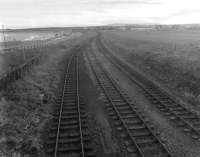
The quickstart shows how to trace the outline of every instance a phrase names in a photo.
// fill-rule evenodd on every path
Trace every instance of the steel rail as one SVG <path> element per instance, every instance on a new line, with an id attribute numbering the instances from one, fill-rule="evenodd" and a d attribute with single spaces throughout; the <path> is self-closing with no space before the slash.
<path id="1" fill-rule="evenodd" d="M 78 112 L 79 116 L 78 114 L 79 120 L 79 128 L 81 143 L 81 157 L 84 157 L 85 156 L 84 147 L 83 136 L 82 131 L 81 116 L 80 105 L 79 90 L 79 69 L 78 65 L 79 67 L 78 62 L 78 56 L 76 56 L 76 70 L 77 74 L 76 72 L 77 78 L 77 82 L 76 80 L 77 87 L 76 91 L 77 89 L 77 98 Z"/>
<path id="2" fill-rule="evenodd" d="M 170 157 L 172 156 L 167 149 L 163 146 L 162 142 L 158 139 L 151 129 L 146 123 L 143 119 L 137 112 L 124 96 L 115 80 L 109 75 L 99 62 L 95 55 L 93 53 L 93 55 L 95 59 L 97 64 L 100 68 L 104 74 L 110 82 L 112 85 L 120 95 L 121 97 L 131 109 L 134 114 L 136 114 L 143 123 L 153 137 L 154 138 L 157 140 L 162 147 L 162 151 L 163 149 L 168 155 Z M 96 78 L 98 82 L 103 90 L 105 94 L 105 95 L 114 109 L 117 114 L 119 118 L 119 119 L 123 125 L 132 141 L 136 147 L 140 155 L 140 156 L 144 157 L 145 156 L 143 151 L 141 150 L 139 145 L 137 144 L 136 140 L 131 134 L 128 128 L 128 127 L 123 120 L 123 119 L 120 114 L 113 101 L 112 98 L 110 98 L 108 91 L 107 92 L 106 88 L 100 80 L 100 78 L 92 65 L 92 63 L 87 54 L 88 59 L 92 70 L 95 75 Z"/>
<path id="3" fill-rule="evenodd" d="M 59 118 L 57 130 L 56 139 L 56 143 L 54 151 L 54 157 L 57 157 L 58 146 L 59 140 L 60 131 L 61 123 L 62 114 L 64 101 L 66 88 L 67 82 L 69 78 L 68 76 L 69 74 L 69 70 L 73 60 L 75 60 L 76 78 L 76 97 L 77 105 L 78 117 L 79 131 L 80 137 L 81 153 L 81 157 L 85 157 L 84 146 L 82 130 L 81 117 L 80 103 L 79 96 L 79 72 L 78 61 L 78 57 L 77 55 L 73 55 L 73 57 L 72 55 L 68 64 L 66 73 L 65 78 L 62 94 L 60 110 L 59 114 Z"/>
<path id="4" fill-rule="evenodd" d="M 132 137 L 130 132 L 126 125 L 122 119 L 122 118 L 116 108 L 111 98 L 110 98 L 108 93 L 105 88 L 101 82 L 97 73 L 94 69 L 92 65 L 92 63 L 88 56 L 87 55 L 89 63 L 94 75 L 95 75 L 95 76 L 97 80 L 104 92 L 107 98 L 112 105 L 119 118 L 119 119 L 123 125 L 126 130 L 128 134 L 128 135 L 131 139 L 138 151 L 141 156 L 142 157 L 144 157 L 144 155 L 140 148 L 139 147 L 136 143 L 134 138 Z"/>
<path id="5" fill-rule="evenodd" d="M 59 141 L 60 129 L 61 120 L 63 108 L 64 100 L 65 93 L 67 81 L 69 79 L 68 77 L 69 73 L 69 69 L 72 62 L 74 56 L 71 56 L 70 60 L 67 66 L 66 74 L 65 76 L 63 89 L 62 93 L 61 102 L 59 114 L 59 118 L 57 130 L 56 139 L 56 143 L 54 151 L 54 157 L 57 157 L 58 145 Z"/>

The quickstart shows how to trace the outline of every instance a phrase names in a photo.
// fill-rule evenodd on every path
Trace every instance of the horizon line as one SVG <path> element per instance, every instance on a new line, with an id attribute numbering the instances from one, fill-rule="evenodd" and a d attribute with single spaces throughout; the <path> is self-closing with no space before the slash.
<path id="1" fill-rule="evenodd" d="M 180 24 L 182 23 L 178 24 L 169 24 L 153 23 L 112 23 L 112 24 L 92 25 L 82 25 L 66 26 L 46 26 L 26 27 L 27 26 L 23 27 L 18 27 L 14 28 L 12 27 L 8 28 L 10 27 L 5 28 L 4 26 L 4 30 L 17 30 L 32 29 L 43 29 L 52 28 L 50 29 L 55 28 L 75 28 L 90 27 L 100 27 L 109 26 L 107 27 L 111 26 L 110 27 L 117 25 L 115 26 L 119 25 L 117 26 L 124 25 L 159 25 L 168 26 L 172 25 L 170 26 L 175 25 L 200 25 L 200 23 L 188 23 Z M 0 30 L 3 30 L 1 27 Z"/>

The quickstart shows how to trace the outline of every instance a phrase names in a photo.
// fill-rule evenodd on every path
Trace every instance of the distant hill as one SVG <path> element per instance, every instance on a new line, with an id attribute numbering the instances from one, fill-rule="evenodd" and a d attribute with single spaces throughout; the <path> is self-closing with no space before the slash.
<path id="1" fill-rule="evenodd" d="M 32 28 L 18 29 L 4 29 L 5 32 L 57 32 L 61 31 L 76 30 L 83 29 L 83 27 L 49 27 L 45 28 Z M 0 32 L 2 32 L 2 29 L 0 29 Z"/>
<path id="2" fill-rule="evenodd" d="M 129 29 L 133 28 L 131 29 L 136 28 L 145 28 L 160 29 L 185 29 L 196 30 L 200 30 L 200 24 L 176 24 L 170 25 L 154 24 L 124 24 L 117 23 L 113 24 L 107 25 L 107 27 L 111 27 L 124 28 Z"/>

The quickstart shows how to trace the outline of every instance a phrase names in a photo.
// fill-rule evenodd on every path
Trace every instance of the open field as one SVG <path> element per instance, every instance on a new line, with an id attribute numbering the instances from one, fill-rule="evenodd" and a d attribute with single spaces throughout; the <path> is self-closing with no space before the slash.
<path id="1" fill-rule="evenodd" d="M 108 33 L 108 35 L 112 34 L 119 37 L 123 43 L 125 43 L 130 46 L 132 46 L 128 44 L 134 44 L 134 40 L 139 41 L 153 42 L 157 43 L 180 44 L 187 44 L 185 45 L 193 44 L 200 44 L 200 31 L 196 30 L 172 30 L 150 30 L 146 29 L 148 30 L 135 30 L 131 31 L 121 30 L 114 30 L 104 31 Z M 111 35 L 110 37 L 112 37 Z"/>
<path id="2" fill-rule="evenodd" d="M 65 34 L 69 34 L 74 31 L 71 31 L 73 30 L 69 28 L 63 29 L 65 28 L 34 28 L 32 29 L 23 29 L 9 30 L 9 29 L 4 31 L 4 35 L 5 35 L 6 41 L 12 41 L 14 40 L 19 41 L 34 40 L 45 39 L 53 37 L 56 35 Z M 0 41 L 1 43 L 4 39 L 3 38 L 3 32 L 1 31 L 0 30 L 1 35 L 0 37 Z"/>
<path id="3" fill-rule="evenodd" d="M 53 34 L 55 33 L 43 32 L 9 32 L 5 33 L 6 42 L 7 41 L 13 41 L 11 40 L 23 41 L 37 39 L 49 38 L 55 35 Z M 3 40 L 1 35 L 1 37 L 1 43 Z"/>

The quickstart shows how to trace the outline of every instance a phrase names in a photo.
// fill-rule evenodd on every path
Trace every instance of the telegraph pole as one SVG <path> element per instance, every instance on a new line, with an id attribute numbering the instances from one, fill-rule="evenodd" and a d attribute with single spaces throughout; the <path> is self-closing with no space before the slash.
<path id="1" fill-rule="evenodd" d="M 4 29 L 4 25 L 2 25 L 2 29 L 3 37 L 4 48 L 6 48 L 6 39 Z"/>

